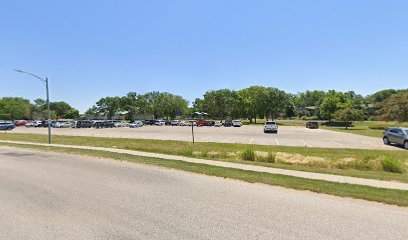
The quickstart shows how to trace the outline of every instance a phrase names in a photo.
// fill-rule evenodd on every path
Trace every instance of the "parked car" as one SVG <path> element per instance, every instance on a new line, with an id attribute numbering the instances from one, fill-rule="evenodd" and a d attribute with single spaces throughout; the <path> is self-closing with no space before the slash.
<path id="1" fill-rule="evenodd" d="M 157 121 L 153 120 L 144 120 L 143 124 L 146 125 L 155 125 L 155 122 Z"/>
<path id="2" fill-rule="evenodd" d="M 384 131 L 384 133 L 383 140 L 384 144 L 389 145 L 393 143 L 403 145 L 405 149 L 407 149 L 408 151 L 408 128 L 392 127 L 389 128 Z"/>
<path id="3" fill-rule="evenodd" d="M 226 127 L 232 127 L 233 126 L 233 122 L 230 120 L 229 120 L 225 122 L 224 125 Z"/>
<path id="4" fill-rule="evenodd" d="M 268 132 L 274 133 L 278 133 L 278 127 L 276 123 L 277 122 L 269 121 L 265 123 L 264 128 L 264 133 L 270 133 Z"/>
<path id="5" fill-rule="evenodd" d="M 185 125 L 190 126 L 194 126 L 192 125 L 197 126 L 197 121 L 193 120 L 191 120 L 185 123 L 187 124 Z"/>
<path id="6" fill-rule="evenodd" d="M 28 121 L 25 125 L 25 127 L 34 127 L 34 125 L 33 121 Z"/>
<path id="7" fill-rule="evenodd" d="M 122 123 L 117 121 L 114 121 L 113 123 L 113 127 L 122 127 Z"/>
<path id="8" fill-rule="evenodd" d="M 186 126 L 186 121 L 179 121 L 178 124 L 178 126 Z"/>
<path id="9" fill-rule="evenodd" d="M 79 128 L 90 128 L 94 125 L 93 121 L 89 120 L 80 120 L 76 122 L 76 126 L 74 127 Z"/>
<path id="10" fill-rule="evenodd" d="M 96 128 L 113 128 L 114 126 L 114 122 L 112 121 L 96 121 L 93 126 Z"/>
<path id="11" fill-rule="evenodd" d="M 199 126 L 207 126 L 207 122 L 203 120 L 200 120 L 196 122 L 196 125 Z"/>
<path id="12" fill-rule="evenodd" d="M 170 126 L 171 125 L 171 121 L 169 120 L 165 120 L 165 124 L 166 126 Z"/>
<path id="13" fill-rule="evenodd" d="M 241 127 L 242 126 L 242 122 L 239 120 L 234 120 L 233 123 L 233 127 Z"/>
<path id="14" fill-rule="evenodd" d="M 207 126 L 214 126 L 215 124 L 215 122 L 213 121 L 207 121 Z"/>
<path id="15" fill-rule="evenodd" d="M 41 127 L 42 125 L 42 121 L 38 120 L 34 121 L 33 122 L 33 126 L 36 127 Z"/>
<path id="16" fill-rule="evenodd" d="M 11 130 L 15 128 L 15 125 L 11 122 L 0 122 L 0 130 Z"/>
<path id="17" fill-rule="evenodd" d="M 128 127 L 129 126 L 129 122 L 121 122 L 121 127 Z"/>
<path id="18" fill-rule="evenodd" d="M 136 128 L 144 126 L 142 125 L 144 124 L 140 121 L 134 121 L 134 122 L 127 125 L 131 128 Z"/>
<path id="19" fill-rule="evenodd" d="M 163 126 L 167 123 L 163 120 L 156 120 L 155 123 L 156 126 Z"/>
<path id="20" fill-rule="evenodd" d="M 18 120 L 14 122 L 14 125 L 17 126 L 23 126 L 27 124 L 28 122 L 25 120 Z"/>
<path id="21" fill-rule="evenodd" d="M 73 125 L 73 123 L 71 122 L 61 122 L 60 124 L 60 128 L 71 128 Z"/>
<path id="22" fill-rule="evenodd" d="M 219 121 L 215 122 L 214 125 L 216 127 L 220 127 L 224 125 Z"/>
<path id="23" fill-rule="evenodd" d="M 62 123 L 57 121 L 56 122 L 52 122 L 51 126 L 54 128 L 61 128 Z"/>
<path id="24" fill-rule="evenodd" d="M 179 120 L 171 120 L 170 123 L 171 126 L 178 126 L 179 124 Z"/>
<path id="25" fill-rule="evenodd" d="M 318 122 L 307 122 L 306 124 L 306 128 L 313 129 L 318 129 L 319 127 L 319 126 Z"/>

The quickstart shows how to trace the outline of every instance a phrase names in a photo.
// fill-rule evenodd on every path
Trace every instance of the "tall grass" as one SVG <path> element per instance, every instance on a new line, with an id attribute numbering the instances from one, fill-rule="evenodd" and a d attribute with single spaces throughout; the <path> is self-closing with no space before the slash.
<path id="1" fill-rule="evenodd" d="M 402 173 L 405 171 L 404 164 L 400 161 L 389 157 L 385 157 L 381 162 L 382 166 L 384 171 L 396 173 Z"/>
<path id="2" fill-rule="evenodd" d="M 247 148 L 242 152 L 241 156 L 243 160 L 251 161 L 255 161 L 256 160 L 256 156 L 255 152 L 253 148 Z"/>

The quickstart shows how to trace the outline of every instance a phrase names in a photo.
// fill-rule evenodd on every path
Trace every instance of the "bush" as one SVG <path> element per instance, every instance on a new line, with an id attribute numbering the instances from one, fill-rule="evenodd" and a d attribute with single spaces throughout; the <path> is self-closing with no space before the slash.
<path id="1" fill-rule="evenodd" d="M 191 148 L 187 148 L 185 149 L 184 149 L 180 151 L 179 150 L 179 155 L 186 156 L 193 156 L 193 150 Z"/>
<path id="2" fill-rule="evenodd" d="M 385 157 L 381 162 L 382 166 L 384 171 L 396 173 L 402 173 L 405 171 L 404 166 L 402 162 L 388 157 Z"/>
<path id="3" fill-rule="evenodd" d="M 254 148 L 249 148 L 245 149 L 242 153 L 242 159 L 244 160 L 251 161 L 255 161 L 256 159 L 256 155 L 254 150 L 252 149 Z"/>
<path id="4" fill-rule="evenodd" d="M 376 124 L 372 124 L 368 126 L 369 129 L 378 130 L 383 130 L 387 129 L 387 126 L 386 125 Z"/>
<path id="5" fill-rule="evenodd" d="M 268 153 L 267 162 L 271 163 L 275 163 L 276 159 L 276 153 L 272 152 L 270 152 Z"/>

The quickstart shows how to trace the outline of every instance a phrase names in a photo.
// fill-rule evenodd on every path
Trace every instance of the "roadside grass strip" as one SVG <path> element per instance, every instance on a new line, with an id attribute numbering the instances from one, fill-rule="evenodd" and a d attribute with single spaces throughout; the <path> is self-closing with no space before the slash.
<path id="1" fill-rule="evenodd" d="M 402 182 L 408 184 L 408 151 L 369 150 L 353 149 L 336 149 L 301 147 L 277 146 L 271 146 L 248 144 L 214 143 L 197 143 L 193 145 L 187 142 L 168 140 L 135 139 L 117 138 L 72 136 L 65 136 L 57 135 L 52 139 L 55 144 L 97 147 L 120 149 L 164 154 L 235 163 L 249 165 L 292 170 L 345 176 L 372 179 Z M 47 136 L 39 134 L 27 134 L 12 133 L 8 134 L 0 134 L 0 140 L 39 143 L 47 143 Z"/>
<path id="2" fill-rule="evenodd" d="M 175 160 L 168 161 L 164 159 L 136 156 L 128 154 L 111 152 L 96 150 L 79 149 L 60 147 L 55 147 L 39 146 L 19 144 L 11 144 L 1 143 L 0 145 L 5 146 L 18 147 L 70 154 L 74 154 L 92 157 L 103 158 L 108 158 L 123 161 L 127 161 L 137 163 L 175 169 L 212 176 L 234 179 L 252 183 L 260 183 L 299 190 L 305 190 L 318 193 L 322 193 L 342 197 L 346 197 L 366 200 L 401 206 L 408 206 L 408 191 L 392 189 L 379 188 L 350 184 L 338 183 L 320 180 L 316 180 L 290 176 L 245 170 L 215 166 L 199 163 L 193 163 Z"/>

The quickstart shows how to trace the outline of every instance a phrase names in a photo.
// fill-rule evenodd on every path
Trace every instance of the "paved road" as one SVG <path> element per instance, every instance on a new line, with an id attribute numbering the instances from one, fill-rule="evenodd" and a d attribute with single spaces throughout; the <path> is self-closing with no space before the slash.
<path id="1" fill-rule="evenodd" d="M 381 138 L 376 138 L 332 131 L 321 129 L 308 129 L 301 127 L 280 126 L 279 130 L 279 134 L 264 134 L 262 126 L 244 126 L 240 128 L 195 127 L 195 140 L 201 142 L 241 143 L 268 145 L 297 146 L 335 148 L 383 149 L 395 150 L 399 148 L 384 145 Z M 144 139 L 176 140 L 183 141 L 191 141 L 191 127 L 151 126 L 143 126 L 145 127 L 135 129 L 125 128 L 103 129 L 53 129 L 53 133 L 59 135 L 93 136 L 98 137 L 131 138 Z M 47 129 L 43 128 L 32 128 L 18 127 L 10 133 L 32 133 L 47 134 Z"/>
<path id="2" fill-rule="evenodd" d="M 0 147 L 0 239 L 171 239 L 371 239 L 408 239 L 408 209 L 358 200 L 346 199 L 324 195 L 242 182 L 123 162 L 25 150 L 4 147 Z"/>

